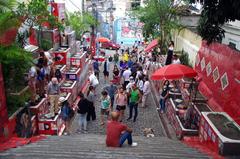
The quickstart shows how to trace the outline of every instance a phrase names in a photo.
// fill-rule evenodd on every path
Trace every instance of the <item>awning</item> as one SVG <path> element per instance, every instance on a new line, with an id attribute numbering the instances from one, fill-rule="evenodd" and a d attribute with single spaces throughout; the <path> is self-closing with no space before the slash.
<path id="1" fill-rule="evenodd" d="M 150 44 L 149 42 L 149 44 L 145 49 L 144 51 L 147 52 L 151 51 L 151 49 L 152 49 L 158 45 L 158 39 L 154 39 L 153 42 L 152 40 Z"/>

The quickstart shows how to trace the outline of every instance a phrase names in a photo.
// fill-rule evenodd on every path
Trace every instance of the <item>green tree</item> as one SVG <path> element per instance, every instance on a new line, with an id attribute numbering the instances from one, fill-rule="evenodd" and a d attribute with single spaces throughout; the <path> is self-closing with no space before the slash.
<path id="1" fill-rule="evenodd" d="M 13 10 L 14 6 L 16 6 L 16 0 L 1 0 L 0 3 L 0 16 L 1 14 L 0 19 L 0 35 L 1 35 L 5 32 L 10 28 L 17 27 L 21 24 L 20 23 L 19 19 Z"/>
<path id="2" fill-rule="evenodd" d="M 0 3 L 0 13 L 4 13 L 9 11 L 13 11 L 12 10 L 16 5 L 16 0 L 1 0 Z"/>
<path id="3" fill-rule="evenodd" d="M 239 12 L 240 1 L 238 0 L 205 0 L 204 3 L 204 9 L 201 15 L 201 16 L 198 27 L 198 32 L 201 36 L 203 39 L 208 41 L 208 43 L 215 42 L 221 42 L 221 41 L 224 36 L 225 31 L 226 30 L 222 29 L 222 25 L 227 22 L 236 20 L 240 20 L 240 10 Z"/>
<path id="4" fill-rule="evenodd" d="M 181 8 L 173 5 L 173 1 L 171 0 L 150 0 L 146 2 L 146 6 L 145 7 L 141 7 L 134 11 L 133 10 L 133 15 L 139 19 L 140 21 L 144 23 L 143 31 L 143 35 L 147 38 L 150 37 L 159 39 L 159 45 L 161 49 L 162 50 L 166 50 L 167 46 L 168 43 L 171 38 L 171 31 L 174 30 L 179 29 L 182 27 L 178 21 L 177 19 L 177 15 L 181 12 Z"/>
<path id="5" fill-rule="evenodd" d="M 89 13 L 86 12 L 82 14 L 79 12 L 75 12 L 73 13 L 68 13 L 67 15 L 67 19 L 66 24 L 72 27 L 73 31 L 74 29 L 76 33 L 76 37 L 78 40 L 82 40 L 83 33 L 90 32 L 90 28 L 91 26 L 95 26 L 99 25 L 99 24 L 95 17 L 94 17 Z"/>
<path id="6" fill-rule="evenodd" d="M 0 43 L 0 64 L 2 65 L 3 71 L 4 82 L 6 95 L 7 97 L 7 103 L 8 111 L 12 113 L 14 111 L 18 108 L 16 107 L 17 101 L 23 98 L 22 97 L 18 97 L 14 98 L 14 101 L 11 97 L 10 93 L 15 92 L 17 92 L 25 86 L 24 82 L 24 75 L 29 67 L 32 61 L 31 54 L 28 53 L 21 48 L 16 45 L 12 42 L 12 38 L 14 42 L 14 40 L 16 36 L 15 31 L 17 31 L 21 23 L 21 19 L 17 13 L 16 10 L 16 4 L 17 4 L 15 0 L 1 0 L 0 3 L 0 37 L 3 38 L 5 33 L 8 32 L 8 36 L 9 35 L 7 40 L 11 39 L 9 44 L 5 45 L 7 44 L 3 42 Z M 20 106 L 23 106 L 24 101 L 22 101 Z M 10 32 L 11 34 L 10 36 L 9 34 Z"/>

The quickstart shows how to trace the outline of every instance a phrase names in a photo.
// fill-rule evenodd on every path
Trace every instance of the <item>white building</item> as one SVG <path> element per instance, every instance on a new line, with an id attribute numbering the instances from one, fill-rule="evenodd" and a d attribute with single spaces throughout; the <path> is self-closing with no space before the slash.
<path id="1" fill-rule="evenodd" d="M 225 31 L 225 36 L 222 41 L 222 43 L 226 44 L 238 50 L 240 50 L 240 21 L 238 20 L 237 20 L 233 22 L 230 22 L 224 25 L 223 28 Z"/>
<path id="2" fill-rule="evenodd" d="M 60 3 L 65 3 L 65 8 L 67 12 L 72 12 L 70 13 L 77 12 L 81 12 L 83 11 L 84 3 L 85 0 L 56 0 L 53 2 Z"/>

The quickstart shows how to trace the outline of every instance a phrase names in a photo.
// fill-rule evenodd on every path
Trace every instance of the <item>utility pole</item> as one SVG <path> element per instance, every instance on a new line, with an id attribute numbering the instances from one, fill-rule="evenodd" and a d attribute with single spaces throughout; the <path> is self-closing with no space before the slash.
<path id="1" fill-rule="evenodd" d="M 95 27 L 93 24 L 91 27 L 92 30 L 91 35 L 91 41 L 90 45 L 91 55 L 94 56 L 95 56 L 96 52 L 96 40 Z M 92 14 L 97 20 L 96 13 L 96 3 L 92 1 L 91 0 L 92 6 Z"/>
<path id="2" fill-rule="evenodd" d="M 109 29 L 110 36 L 110 40 L 113 40 L 113 23 L 114 19 L 113 14 L 113 1 L 111 0 L 110 5 L 110 31 Z"/>

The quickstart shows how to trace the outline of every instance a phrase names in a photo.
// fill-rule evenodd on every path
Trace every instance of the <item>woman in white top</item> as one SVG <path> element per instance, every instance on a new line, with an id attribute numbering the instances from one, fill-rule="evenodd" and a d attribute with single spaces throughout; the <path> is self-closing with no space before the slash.
<path id="1" fill-rule="evenodd" d="M 138 77 L 137 86 L 141 93 L 143 93 L 143 89 L 144 85 L 143 76 L 142 75 Z"/>

